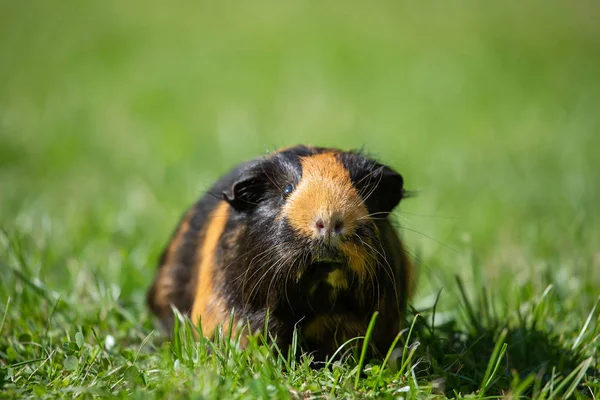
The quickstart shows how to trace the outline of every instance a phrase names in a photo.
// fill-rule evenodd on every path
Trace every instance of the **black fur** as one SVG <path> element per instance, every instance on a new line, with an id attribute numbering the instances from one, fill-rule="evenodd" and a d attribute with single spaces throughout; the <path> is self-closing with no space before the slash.
<path id="1" fill-rule="evenodd" d="M 402 176 L 387 166 L 383 165 L 368 157 L 361 152 L 342 152 L 338 157 L 349 173 L 354 186 L 359 190 L 364 200 L 367 207 L 371 213 L 388 213 L 392 211 L 402 198 L 404 193 Z"/>
<path id="2" fill-rule="evenodd" d="M 358 152 L 341 152 L 331 149 L 298 146 L 239 166 L 216 183 L 207 195 L 194 205 L 189 230 L 185 233 L 182 245 L 176 250 L 177 268 L 173 268 L 175 280 L 182 284 L 171 294 L 171 302 L 184 313 L 189 313 L 192 307 L 196 276 L 194 266 L 199 264 L 196 250 L 203 240 L 203 225 L 208 215 L 222 199 L 231 205 L 228 221 L 215 255 L 215 287 L 225 300 L 228 307 L 250 324 L 252 330 L 262 330 L 268 310 L 270 331 L 284 352 L 290 343 L 293 329 L 297 325 L 301 328 L 320 316 L 347 315 L 355 324 L 366 327 L 374 310 L 382 313 L 374 335 L 375 348 L 384 353 L 398 331 L 402 312 L 406 306 L 407 288 L 407 265 L 400 242 L 386 217 L 401 200 L 403 192 L 403 181 L 400 175 L 391 169 Z M 368 210 L 374 216 L 359 225 L 354 236 L 347 238 L 364 247 L 365 252 L 370 252 L 376 261 L 376 267 L 367 282 L 361 282 L 358 276 L 350 270 L 345 271 L 349 284 L 348 289 L 340 291 L 332 300 L 330 286 L 323 279 L 330 270 L 340 267 L 337 263 L 312 265 L 313 255 L 344 262 L 343 255 L 337 250 L 299 235 L 284 218 L 279 218 L 279 212 L 286 199 L 284 188 L 297 185 L 302 176 L 300 157 L 333 150 L 349 173 L 353 184 L 361 196 Z M 327 341 L 304 341 L 305 347 L 320 358 L 331 354 L 340 344 L 332 331 Z M 152 289 L 149 295 L 149 305 L 164 321 L 165 315 L 153 301 Z M 165 251 L 161 260 L 161 269 L 167 256 Z M 363 243 L 371 243 L 371 248 L 365 247 Z"/>

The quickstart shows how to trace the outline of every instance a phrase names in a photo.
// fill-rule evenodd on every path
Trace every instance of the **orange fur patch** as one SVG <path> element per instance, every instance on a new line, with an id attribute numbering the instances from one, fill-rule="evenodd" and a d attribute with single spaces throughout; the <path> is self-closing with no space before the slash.
<path id="1" fill-rule="evenodd" d="M 350 268 L 359 274 L 359 279 L 364 279 L 367 268 L 368 261 L 367 258 L 368 257 L 365 253 L 365 249 L 353 243 L 342 243 L 340 246 L 341 251 L 347 256 Z"/>
<path id="2" fill-rule="evenodd" d="M 344 224 L 344 235 L 348 236 L 354 233 L 358 220 L 367 216 L 368 212 L 362 199 L 353 185 L 349 174 L 334 152 L 329 152 L 300 158 L 302 169 L 302 177 L 295 190 L 290 196 L 282 211 L 282 216 L 286 217 L 292 226 L 299 234 L 312 238 L 316 237 L 315 222 L 318 218 L 328 219 L 334 216 L 341 218 Z M 351 267 L 358 272 L 364 272 L 365 262 L 364 255 L 354 246 L 342 244 L 340 248 L 348 255 L 351 261 Z"/>
<path id="3" fill-rule="evenodd" d="M 193 215 L 193 210 L 189 210 L 185 215 L 180 223 L 176 232 L 167 249 L 165 259 L 159 270 L 155 283 L 153 296 L 155 296 L 153 300 L 155 304 L 170 311 L 170 301 L 169 296 L 172 291 L 173 282 L 171 270 L 176 266 L 176 253 L 183 243 L 184 237 L 190 226 L 190 220 Z"/>
<path id="4" fill-rule="evenodd" d="M 198 251 L 200 263 L 196 268 L 199 268 L 195 294 L 191 315 L 191 319 L 194 324 L 198 324 L 201 319 L 202 325 L 202 332 L 204 336 L 212 336 L 216 328 L 220 324 L 226 324 L 229 320 L 229 313 L 226 308 L 225 302 L 215 291 L 214 283 L 215 275 L 214 271 L 215 261 L 215 251 L 228 220 L 229 210 L 229 205 L 223 201 L 211 212 L 209 221 L 206 226 L 206 231 L 204 240 Z"/>

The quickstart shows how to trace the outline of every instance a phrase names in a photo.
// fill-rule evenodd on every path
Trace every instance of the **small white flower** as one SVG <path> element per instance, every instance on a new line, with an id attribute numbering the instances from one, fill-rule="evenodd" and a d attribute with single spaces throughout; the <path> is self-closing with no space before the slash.
<path id="1" fill-rule="evenodd" d="M 105 348 L 108 352 L 115 344 L 115 340 L 113 336 L 111 335 L 107 335 L 105 341 Z"/>

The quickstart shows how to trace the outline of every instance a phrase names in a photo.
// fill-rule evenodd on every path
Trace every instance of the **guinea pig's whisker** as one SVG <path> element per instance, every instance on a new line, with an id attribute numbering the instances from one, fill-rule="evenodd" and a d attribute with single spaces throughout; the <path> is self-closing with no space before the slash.
<path id="1" fill-rule="evenodd" d="M 363 197 L 363 202 L 366 202 L 375 191 L 377 188 L 380 182 L 381 178 L 380 179 L 376 184 L 371 187 L 367 186 L 366 187 L 369 191 L 365 194 L 367 195 L 361 194 L 361 197 Z"/>
<path id="2" fill-rule="evenodd" d="M 278 250 L 278 246 L 267 251 L 262 252 L 263 255 L 258 259 L 254 258 L 247 269 L 248 272 L 251 269 L 253 264 L 256 263 L 261 262 L 259 267 L 255 268 L 254 272 L 250 276 L 245 278 L 242 284 L 242 296 L 243 298 L 247 287 L 247 283 L 257 274 L 264 270 L 264 269 L 267 264 L 263 264 L 262 261 L 270 257 L 274 253 Z M 249 298 L 252 298 L 253 289 L 250 293 Z M 247 275 L 247 271 L 246 273 L 245 275 Z"/>
<path id="3" fill-rule="evenodd" d="M 287 268 L 287 269 L 283 283 L 284 287 L 284 294 L 287 302 L 290 308 L 290 310 L 294 310 L 289 299 L 288 292 L 288 287 L 287 287 L 289 276 L 290 273 L 293 268 L 291 267 L 289 268 Z M 297 256 L 293 258 L 293 259 L 289 264 L 286 260 L 286 262 L 289 266 L 293 266 L 296 262 L 298 260 L 299 256 Z M 283 268 L 280 268 L 276 273 L 272 280 L 271 284 L 272 284 L 275 279 L 276 276 L 280 274 L 280 272 L 284 270 Z M 269 292 L 271 288 L 271 285 L 270 285 L 267 293 L 267 297 L 269 297 Z"/>
<path id="4" fill-rule="evenodd" d="M 399 218 L 408 223 L 409 223 L 413 222 L 405 216 L 403 215 L 399 212 L 393 212 L 389 214 L 393 217 L 389 219 L 392 220 L 392 218 Z M 392 222 L 397 222 L 395 221 L 394 221 Z"/>
<path id="5" fill-rule="evenodd" d="M 379 279 L 379 275 L 376 269 L 375 268 L 375 264 L 372 264 L 372 266 L 368 268 L 372 271 L 372 275 L 374 276 L 374 280 L 376 287 L 376 294 L 377 292 L 376 300 L 376 304 L 380 303 L 381 295 L 381 285 Z M 375 295 L 375 293 L 372 294 Z"/>
<path id="6" fill-rule="evenodd" d="M 376 183 L 376 184 L 371 187 L 368 186 L 370 185 L 366 185 L 365 188 L 370 189 L 369 193 L 365 196 L 363 196 L 362 189 L 359 194 L 363 197 L 363 201 L 365 201 L 366 202 L 369 197 L 373 194 L 379 185 L 383 176 L 384 175 L 380 174 Z M 376 172 L 382 171 L 383 167 L 381 167 L 371 172 L 359 181 L 359 183 L 363 181 L 366 178 L 371 176 Z M 371 183 L 371 179 L 369 179 L 369 184 Z"/>
<path id="7" fill-rule="evenodd" d="M 377 298 L 376 300 L 379 304 L 381 295 L 380 288 L 380 284 L 378 275 L 373 266 L 377 264 L 377 259 L 372 253 L 379 255 L 379 258 L 384 262 L 381 266 L 385 274 L 390 278 L 395 288 L 396 284 L 396 279 L 394 275 L 393 270 L 387 259 L 384 256 L 384 255 L 370 244 L 363 240 L 359 235 L 354 234 L 369 251 L 367 252 L 371 258 L 372 263 L 367 263 L 367 269 L 370 273 L 370 280 L 375 282 L 377 290 Z M 373 296 L 375 295 L 375 291 L 373 288 Z"/>
<path id="8" fill-rule="evenodd" d="M 254 257 L 249 263 L 244 275 L 240 275 L 239 277 L 234 280 L 235 281 L 243 277 L 245 282 L 245 280 L 253 264 L 257 259 L 261 260 L 269 256 L 274 249 L 273 248 L 269 248 L 254 256 Z M 234 260 L 234 262 L 238 261 L 241 258 L 249 253 L 249 251 L 245 252 L 242 256 L 238 257 Z"/>
<path id="9" fill-rule="evenodd" d="M 411 276 L 411 265 L 406 254 L 415 251 L 404 246 L 401 233 L 392 223 L 408 221 L 403 214 L 389 214 L 399 201 L 412 193 L 402 190 L 402 176 L 391 168 L 359 152 L 311 146 L 295 146 L 237 165 L 217 181 L 208 192 L 182 216 L 168 246 L 163 251 L 158 272 L 147 297 L 148 307 L 172 330 L 171 305 L 175 305 L 196 323 L 205 318 L 202 336 L 215 337 L 218 324 L 227 323 L 228 311 L 236 310 L 236 317 L 260 331 L 261 320 L 269 319 L 268 336 L 276 338 L 284 357 L 289 356 L 285 350 L 293 341 L 293 327 L 305 328 L 306 340 L 301 347 L 309 353 L 314 353 L 316 362 L 338 353 L 339 341 L 366 334 L 362 321 L 368 319 L 373 311 L 378 310 L 385 321 L 395 325 L 401 321 L 409 295 L 404 289 Z M 390 335 L 376 333 L 371 343 L 377 352 L 385 352 L 390 347 Z M 192 271 L 195 279 L 206 279 L 207 272 L 214 272 L 213 282 L 203 281 L 201 287 L 188 279 Z M 205 258 L 200 260 L 187 256 L 192 250 Z M 387 181 L 395 186 L 394 193 L 386 193 Z M 320 222 L 329 223 L 326 236 Z M 294 194 L 286 204 L 289 187 Z M 293 182 L 302 189 L 294 191 Z"/>
<path id="10" fill-rule="evenodd" d="M 398 211 L 393 214 L 399 214 L 397 215 L 403 214 L 424 218 L 448 219 L 451 220 L 458 220 L 461 218 L 457 217 L 440 215 L 419 214 L 415 213 L 411 213 L 403 211 Z"/>
<path id="11" fill-rule="evenodd" d="M 383 220 L 387 219 L 387 216 L 390 215 L 390 212 L 376 212 L 374 213 L 368 214 L 364 216 L 357 218 L 358 221 L 363 220 Z M 379 218 L 375 218 L 372 216 L 379 215 L 382 214 L 386 216 L 384 217 Z"/>
<path id="12" fill-rule="evenodd" d="M 310 253 L 306 252 L 305 251 L 302 257 L 302 261 L 301 266 L 302 264 L 302 269 L 299 274 L 296 274 L 296 282 L 298 282 L 301 276 L 309 262 L 309 257 L 311 257 Z"/>
<path id="13" fill-rule="evenodd" d="M 362 203 L 365 203 L 375 191 L 377 187 L 377 185 L 369 185 L 359 191 L 360 201 L 362 201 Z"/>
<path id="14" fill-rule="evenodd" d="M 270 293 L 273 283 L 277 281 L 277 277 L 279 276 L 280 272 L 284 270 L 284 268 L 277 268 L 275 267 L 280 266 L 287 263 L 290 258 L 289 256 L 285 257 L 282 257 L 278 262 L 274 264 L 272 268 L 276 268 L 274 274 L 272 274 L 267 291 L 267 295 L 266 296 L 268 300 L 269 298 Z"/>
<path id="15" fill-rule="evenodd" d="M 431 240 L 444 247 L 457 253 L 460 252 L 456 249 L 451 247 L 432 237 L 419 231 L 413 229 L 398 225 L 394 225 L 397 229 L 401 229 L 413 232 L 421 235 Z"/>
<path id="16" fill-rule="evenodd" d="M 367 271 L 369 272 L 371 285 L 371 290 L 372 300 L 378 302 L 379 302 L 379 281 L 378 281 L 376 273 L 369 267 L 367 267 Z M 374 295 L 377 293 L 377 296 Z"/>
<path id="17" fill-rule="evenodd" d="M 259 257 L 263 259 L 269 256 L 274 249 L 268 249 L 260 253 L 255 256 L 250 263 L 244 274 L 237 277 L 233 279 L 233 282 L 237 282 L 238 280 L 242 279 L 242 298 L 243 296 L 246 285 L 246 281 L 248 277 L 248 274 L 251 268 L 252 263 Z M 234 259 L 224 266 L 224 270 L 229 268 L 242 258 L 246 256 L 250 251 L 246 251 Z"/>
<path id="18" fill-rule="evenodd" d="M 434 278 L 438 279 L 438 282 L 442 282 L 441 276 L 432 269 L 424 260 L 424 259 L 420 257 L 416 251 L 407 246 L 403 246 L 403 252 L 413 260 L 414 260 L 415 264 L 426 269 L 431 273 Z M 410 282 L 413 286 L 416 293 L 420 293 L 418 289 L 415 284 L 416 280 L 413 276 Z"/>
<path id="19" fill-rule="evenodd" d="M 242 287 L 242 294 L 243 296 L 246 286 L 246 284 L 250 278 L 251 280 L 255 275 L 261 271 L 262 267 L 256 268 L 252 274 L 248 278 L 248 273 L 253 269 L 252 266 L 256 263 L 268 258 L 276 251 L 276 248 L 270 248 L 260 253 L 253 258 L 249 264 L 243 276 Z"/>
<path id="20" fill-rule="evenodd" d="M 262 168 L 264 174 L 271 183 L 281 191 L 283 191 L 283 188 L 274 180 L 272 178 L 268 172 L 267 173 L 266 169 L 264 165 Z"/>
<path id="21" fill-rule="evenodd" d="M 259 286 L 262 281 L 272 269 L 276 266 L 279 261 L 283 259 L 284 256 L 279 256 L 279 258 L 275 259 L 270 265 L 265 263 L 266 264 L 261 264 L 254 272 L 250 277 L 250 279 L 254 277 L 258 273 L 262 272 L 262 275 L 258 278 L 256 282 L 250 291 L 250 296 L 251 298 L 253 294 L 255 289 Z"/>
<path id="22" fill-rule="evenodd" d="M 358 181 L 357 184 L 358 185 L 364 181 L 366 179 L 371 177 L 376 173 L 381 172 L 379 171 L 383 170 L 383 166 L 380 167 L 375 169 L 371 171 Z"/>
<path id="23" fill-rule="evenodd" d="M 282 255 L 271 264 L 264 272 L 262 276 L 258 279 L 256 283 L 253 287 L 248 298 L 248 301 L 252 299 L 254 295 L 255 290 L 259 289 L 261 285 L 261 283 L 273 269 L 277 267 L 281 262 L 282 261 L 286 259 L 286 256 Z M 245 304 L 248 305 L 248 302 Z"/>
<path id="24" fill-rule="evenodd" d="M 274 248 L 269 249 L 261 253 L 260 253 L 252 259 L 248 265 L 249 266 L 248 270 L 253 268 L 254 264 L 261 264 L 261 267 L 257 268 L 259 271 L 263 264 L 263 260 L 268 259 L 274 254 L 278 251 L 278 247 L 274 247 Z"/>
<path id="25" fill-rule="evenodd" d="M 382 257 L 385 262 L 387 266 L 383 266 L 383 268 L 388 270 L 389 274 L 391 274 L 393 283 L 392 288 L 394 292 L 395 297 L 397 306 L 399 309 L 400 305 L 400 297 L 397 290 L 396 290 L 398 286 L 397 283 L 396 278 L 396 274 L 394 273 L 394 269 L 386 258 L 382 256 Z M 381 250 L 381 252 L 385 252 L 385 251 L 382 244 L 378 244 Z"/>
<path id="26" fill-rule="evenodd" d="M 381 252 L 380 252 L 371 245 L 362 239 L 359 235 L 355 234 L 354 234 L 361 242 L 366 248 L 379 255 L 382 260 L 387 264 L 383 266 L 384 271 L 388 274 L 388 275 L 394 284 L 396 283 L 393 274 L 390 274 L 390 270 L 389 272 L 387 268 L 385 268 L 386 266 L 391 270 L 392 270 L 391 266 L 387 260 Z M 371 254 L 370 256 L 373 260 L 371 261 L 376 261 L 376 257 L 374 257 Z"/>
<path id="27" fill-rule="evenodd" d="M 292 268 L 288 268 L 287 271 L 284 281 L 284 292 L 287 303 L 290 309 L 293 313 L 293 308 L 289 299 L 288 290 L 289 276 L 293 269 L 293 267 Z M 293 266 L 294 264 L 299 257 L 296 257 L 294 261 L 294 263 L 290 264 Z"/>
<path id="28" fill-rule="evenodd" d="M 382 268 L 387 275 L 395 286 L 396 285 L 396 281 L 395 277 L 393 273 L 393 269 L 386 258 L 383 253 L 379 251 L 371 245 L 365 242 L 363 242 L 366 246 L 379 255 L 379 257 L 383 262 Z"/>

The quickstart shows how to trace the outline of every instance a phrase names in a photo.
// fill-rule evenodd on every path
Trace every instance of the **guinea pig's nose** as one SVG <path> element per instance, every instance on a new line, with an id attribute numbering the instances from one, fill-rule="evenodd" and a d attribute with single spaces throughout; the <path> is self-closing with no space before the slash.
<path id="1" fill-rule="evenodd" d="M 343 235 L 344 226 L 344 222 L 342 216 L 335 214 L 326 217 L 320 216 L 316 218 L 314 224 L 314 228 L 316 232 L 319 237 L 328 239 Z"/>

